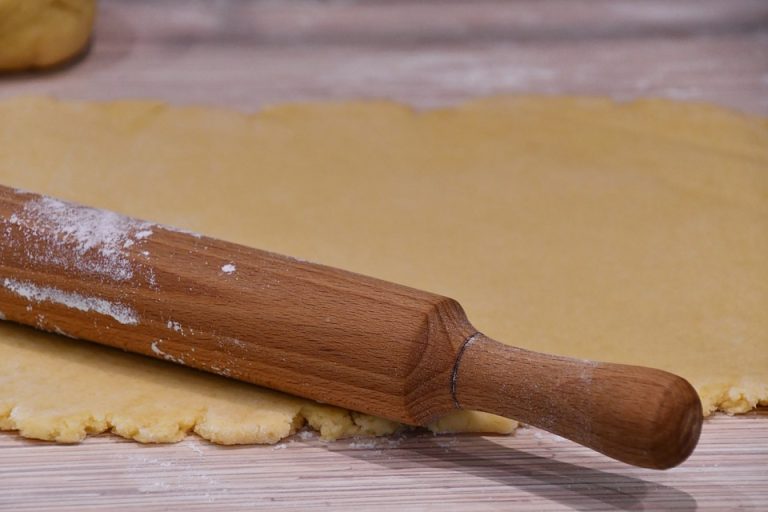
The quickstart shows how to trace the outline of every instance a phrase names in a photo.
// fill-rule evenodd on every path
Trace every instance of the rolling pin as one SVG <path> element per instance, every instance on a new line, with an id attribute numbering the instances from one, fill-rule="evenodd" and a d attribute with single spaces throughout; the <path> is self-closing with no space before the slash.
<path id="1" fill-rule="evenodd" d="M 0 186 L 0 310 L 7 320 L 149 356 L 412 425 L 424 425 L 446 413 L 459 409 L 486 411 L 539 427 L 629 464 L 662 470 L 685 461 L 698 441 L 702 423 L 702 407 L 696 392 L 686 380 L 661 370 L 548 355 L 501 344 L 480 333 L 470 323 L 458 302 L 449 298 L 365 276 L 11 188 Z"/>

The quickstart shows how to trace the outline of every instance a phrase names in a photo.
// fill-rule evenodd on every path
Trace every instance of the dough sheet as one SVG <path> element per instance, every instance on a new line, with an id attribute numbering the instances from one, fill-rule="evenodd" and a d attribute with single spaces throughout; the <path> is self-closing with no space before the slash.
<path id="1" fill-rule="evenodd" d="M 27 97 L 0 102 L 0 183 L 27 189 L 398 282 L 458 299 L 477 328 L 497 340 L 527 348 L 571 356 L 659 367 L 687 377 L 700 393 L 706 411 L 746 412 L 768 397 L 768 122 L 711 106 L 650 100 L 619 104 L 597 98 L 491 98 L 440 110 L 419 111 L 383 101 L 273 106 L 253 115 L 202 107 L 172 107 L 146 100 L 94 104 Z M 22 436 L 71 442 L 104 430 L 144 442 L 172 442 L 191 432 L 217 443 L 272 443 L 289 435 L 306 422 L 327 438 L 389 434 L 400 427 L 394 423 L 107 348 L 0 322 L 0 428 L 19 430 Z M 511 432 L 517 424 L 491 415 L 460 412 L 431 425 L 437 431 Z"/>

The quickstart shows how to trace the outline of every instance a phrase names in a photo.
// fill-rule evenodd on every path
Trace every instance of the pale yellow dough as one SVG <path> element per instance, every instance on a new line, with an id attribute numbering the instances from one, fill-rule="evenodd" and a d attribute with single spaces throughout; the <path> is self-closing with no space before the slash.
<path id="1" fill-rule="evenodd" d="M 476 326 L 492 337 L 524 347 L 574 356 L 660 367 L 686 376 L 700 391 L 707 411 L 744 412 L 768 396 L 768 122 L 712 107 L 654 100 L 620 104 L 597 99 L 504 98 L 476 102 L 449 109 L 421 113 L 390 103 L 285 105 L 251 116 L 221 110 L 171 107 L 149 102 L 123 102 L 97 105 L 25 98 L 0 103 L 0 182 L 400 282 L 454 297 L 464 305 Z M 24 436 L 71 441 L 108 429 L 143 442 L 175 441 L 191 430 L 214 442 L 273 442 L 289 434 L 306 419 L 327 437 L 392 432 L 394 424 L 136 356 L 0 322 L 0 428 L 19 429 Z M 511 432 L 515 423 L 492 416 L 459 414 L 432 426 L 439 430 Z"/>
<path id="2" fill-rule="evenodd" d="M 83 50 L 90 37 L 96 6 L 96 0 L 0 0 L 0 70 L 19 70 L 49 67 L 70 59 Z"/>

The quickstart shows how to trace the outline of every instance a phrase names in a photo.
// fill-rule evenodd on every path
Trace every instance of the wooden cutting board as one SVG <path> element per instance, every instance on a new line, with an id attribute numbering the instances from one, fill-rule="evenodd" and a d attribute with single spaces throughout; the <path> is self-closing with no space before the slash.
<path id="1" fill-rule="evenodd" d="M 372 0 L 365 2 L 189 2 L 185 0 L 103 0 L 93 50 L 76 67 L 57 73 L 18 76 L 0 81 L 0 97 L 41 93 L 76 99 L 155 98 L 171 102 L 216 105 L 251 111 L 276 102 L 356 98 L 389 98 L 425 107 L 451 103 L 479 95 L 517 93 L 609 95 L 621 99 L 648 95 L 717 103 L 753 113 L 768 114 L 768 4 L 760 0 L 553 1 L 399 2 Z M 536 510 L 768 510 L 768 414 L 765 410 L 740 417 L 717 416 L 706 422 L 699 448 L 685 465 L 665 473 L 629 467 L 539 430 L 523 429 L 511 437 L 409 435 L 390 439 L 361 439 L 326 443 L 304 433 L 278 446 L 218 447 L 192 437 L 176 445 L 143 446 L 111 436 L 100 436 L 71 447 L 26 440 L 11 433 L 0 433 L 0 510 L 194 509 L 203 508 L 345 509 Z"/>

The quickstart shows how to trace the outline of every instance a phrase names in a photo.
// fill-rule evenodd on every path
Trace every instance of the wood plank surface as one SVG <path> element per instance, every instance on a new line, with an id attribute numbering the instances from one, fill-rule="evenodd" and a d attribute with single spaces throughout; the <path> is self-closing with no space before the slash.
<path id="1" fill-rule="evenodd" d="M 152 98 L 174 102 L 225 106 L 250 111 L 277 102 L 359 98 L 389 98 L 425 107 L 452 103 L 480 95 L 516 93 L 606 95 L 622 100 L 641 96 L 712 102 L 756 113 L 768 114 L 768 2 L 757 0 L 480 0 L 465 2 L 455 0 L 279 1 L 221 0 L 102 0 L 92 52 L 78 65 L 62 72 L 20 75 L 0 82 L 0 98 L 21 94 L 47 94 L 77 99 Z"/>
<path id="2" fill-rule="evenodd" d="M 751 416 L 736 418 L 718 417 L 706 422 L 700 446 L 688 462 L 670 471 L 654 471 L 627 466 L 550 434 L 534 429 L 522 429 L 513 437 L 410 435 L 398 438 L 349 440 L 325 443 L 312 436 L 298 436 L 276 446 L 225 447 L 212 445 L 193 437 L 175 445 L 141 445 L 107 436 L 92 438 L 80 445 L 58 445 L 21 439 L 7 434 L 0 437 L 0 509 L 19 512 L 52 509 L 63 511 L 100 510 L 178 510 L 223 509 L 352 510 L 525 510 L 548 511 L 575 510 L 764 510 L 768 499 L 768 418 Z"/>
<path id="3" fill-rule="evenodd" d="M 752 113 L 768 114 L 768 3 L 763 0 L 590 0 L 370 1 L 103 0 L 91 52 L 72 67 L 51 73 L 14 75 L 0 79 L 0 97 L 40 94 L 76 99 L 155 98 L 175 103 L 216 105 L 251 111 L 276 102 L 360 98 L 388 98 L 424 107 L 448 104 L 481 95 L 508 93 L 608 95 L 620 100 L 651 96 L 716 103 Z M 764 411 L 741 417 L 717 416 L 705 422 L 700 447 L 686 464 L 665 473 L 629 467 L 541 431 L 526 428 L 511 437 L 409 435 L 391 439 L 324 442 L 304 433 L 279 446 L 217 447 L 193 437 L 175 445 L 142 446 L 111 436 L 101 436 L 68 446 L 25 440 L 12 433 L 0 433 L 0 510 L 326 509 L 409 510 L 768 510 L 768 416 Z"/>

